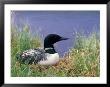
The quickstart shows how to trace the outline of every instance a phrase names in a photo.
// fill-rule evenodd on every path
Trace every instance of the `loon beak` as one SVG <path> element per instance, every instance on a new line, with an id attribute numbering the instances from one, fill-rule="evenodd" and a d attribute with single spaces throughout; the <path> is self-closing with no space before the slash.
<path id="1" fill-rule="evenodd" d="M 63 37 L 59 40 L 66 40 L 70 38 L 65 38 Z"/>

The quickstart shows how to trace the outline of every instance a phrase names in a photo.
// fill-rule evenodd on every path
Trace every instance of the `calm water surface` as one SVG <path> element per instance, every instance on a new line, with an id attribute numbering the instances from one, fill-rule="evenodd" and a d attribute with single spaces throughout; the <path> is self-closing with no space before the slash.
<path id="1" fill-rule="evenodd" d="M 69 50 L 69 48 L 73 47 L 74 45 L 75 32 L 84 32 L 84 34 L 89 35 L 90 33 L 95 31 L 96 32 L 99 34 L 100 30 L 100 12 L 98 11 L 12 11 L 12 16 L 11 14 L 12 21 L 11 19 L 12 24 L 16 25 L 20 30 L 25 24 L 27 24 L 29 25 L 31 30 L 33 33 L 34 35 L 34 32 L 39 32 L 43 37 L 44 40 L 45 36 L 51 33 L 58 34 L 64 37 L 67 37 L 71 39 L 63 41 L 62 41 L 55 44 L 55 49 L 56 47 L 57 52 L 59 52 L 60 56 L 64 56 L 62 55 Z"/>

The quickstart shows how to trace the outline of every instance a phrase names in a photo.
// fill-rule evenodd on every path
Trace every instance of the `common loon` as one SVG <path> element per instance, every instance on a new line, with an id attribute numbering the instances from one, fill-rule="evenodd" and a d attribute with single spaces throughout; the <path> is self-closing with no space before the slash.
<path id="1" fill-rule="evenodd" d="M 21 62 L 26 64 L 30 64 L 35 63 L 33 64 L 48 65 L 53 65 L 57 63 L 58 63 L 59 59 L 59 55 L 55 50 L 53 45 L 55 45 L 53 44 L 59 41 L 66 40 L 69 38 L 65 38 L 60 36 L 56 34 L 50 34 L 46 36 L 44 40 L 44 49 L 40 48 L 30 49 L 18 54 L 17 55 L 17 59 Z"/>

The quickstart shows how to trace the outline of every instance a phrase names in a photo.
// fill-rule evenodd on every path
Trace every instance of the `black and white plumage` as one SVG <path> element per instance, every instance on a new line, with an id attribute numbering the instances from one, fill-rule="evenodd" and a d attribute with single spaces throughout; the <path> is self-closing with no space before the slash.
<path id="1" fill-rule="evenodd" d="M 69 38 L 64 38 L 56 34 L 49 34 L 49 35 L 45 37 L 44 42 L 44 48 L 45 49 L 41 48 L 30 49 L 18 54 L 17 55 L 17 59 L 21 62 L 27 64 L 32 64 L 32 63 L 36 64 L 47 65 L 51 65 L 56 64 L 59 60 L 59 55 L 55 50 L 53 44 L 59 41 L 63 40 L 67 40 Z"/>

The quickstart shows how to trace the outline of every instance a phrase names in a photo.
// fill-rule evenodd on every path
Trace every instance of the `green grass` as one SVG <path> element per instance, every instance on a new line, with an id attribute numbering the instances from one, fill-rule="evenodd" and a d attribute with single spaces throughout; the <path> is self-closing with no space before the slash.
<path id="1" fill-rule="evenodd" d="M 36 32 L 36 35 L 32 35 L 31 31 L 30 30 L 28 25 L 25 25 L 23 29 L 20 31 L 15 27 L 12 26 L 11 33 L 11 76 L 14 77 L 77 77 L 82 76 L 87 77 L 95 77 L 100 76 L 100 64 L 99 60 L 100 48 L 100 43 L 96 36 L 96 33 L 92 33 L 87 37 L 82 34 L 77 33 L 75 40 L 75 46 L 70 49 L 67 53 L 67 54 L 64 55 L 64 59 L 59 62 L 56 66 L 46 66 L 34 64 L 28 65 L 19 63 L 16 58 L 17 53 L 21 52 L 28 49 L 33 48 L 41 47 L 42 43 L 42 39 L 40 35 Z"/>
<path id="2" fill-rule="evenodd" d="M 76 42 L 74 48 L 73 47 L 70 51 L 70 57 L 73 58 L 73 76 L 99 76 L 100 74 L 100 64 L 99 59 L 100 49 L 100 45 L 99 45 L 100 43 L 96 36 L 96 33 L 92 33 L 91 35 L 87 37 L 82 35 L 81 34 L 77 35 Z"/>

